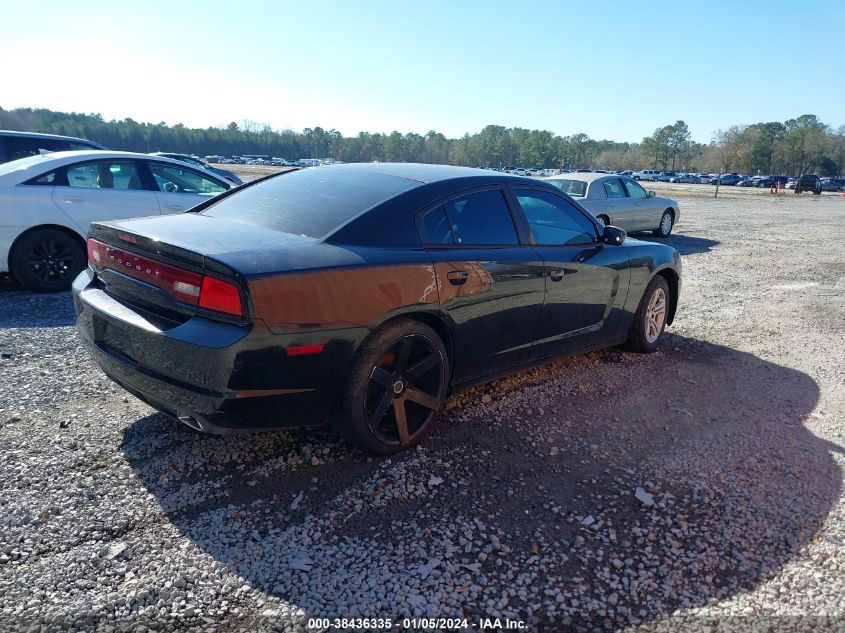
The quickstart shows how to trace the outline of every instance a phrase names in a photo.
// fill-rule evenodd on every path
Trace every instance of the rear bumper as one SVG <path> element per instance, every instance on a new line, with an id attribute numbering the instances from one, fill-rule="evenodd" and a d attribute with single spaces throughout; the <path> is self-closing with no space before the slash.
<path id="1" fill-rule="evenodd" d="M 344 332 L 327 341 L 327 334 L 279 335 L 271 333 L 259 319 L 243 326 L 194 317 L 180 324 L 166 322 L 112 297 L 103 290 L 92 271 L 84 270 L 72 285 L 79 335 L 94 360 L 112 380 L 153 407 L 201 431 L 216 434 L 228 434 L 285 428 L 319 426 L 327 419 L 355 346 L 353 341 L 364 336 L 358 332 Z M 288 357 L 284 349 L 291 345 L 308 345 L 319 342 L 327 344 L 321 355 Z"/>

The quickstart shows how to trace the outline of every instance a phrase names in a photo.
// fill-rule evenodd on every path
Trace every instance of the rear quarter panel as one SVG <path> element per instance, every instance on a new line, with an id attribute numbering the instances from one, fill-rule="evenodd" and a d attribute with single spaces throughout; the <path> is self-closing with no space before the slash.
<path id="1" fill-rule="evenodd" d="M 623 247 L 627 249 L 629 257 L 631 274 L 629 290 L 620 327 L 621 331 L 627 331 L 647 287 L 655 275 L 668 269 L 678 277 L 678 292 L 681 287 L 681 274 L 682 268 L 680 256 L 677 250 L 667 245 L 635 240 L 629 238 Z M 669 316 L 674 317 L 674 309 Z M 675 297 L 676 306 L 679 297 Z"/>

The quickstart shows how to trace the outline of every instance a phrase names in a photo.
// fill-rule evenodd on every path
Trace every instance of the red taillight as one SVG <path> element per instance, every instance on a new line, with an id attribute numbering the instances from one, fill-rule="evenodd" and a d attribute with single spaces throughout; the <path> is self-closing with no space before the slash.
<path id="1" fill-rule="evenodd" d="M 238 316 L 242 316 L 242 308 L 239 289 L 235 285 L 212 277 L 207 276 L 202 279 L 201 291 L 199 297 L 199 306 L 203 308 Z"/>
<path id="2" fill-rule="evenodd" d="M 291 346 L 286 348 L 286 352 L 287 356 L 297 356 L 318 354 L 322 352 L 326 344 L 315 344 L 313 345 Z"/>
<path id="3" fill-rule="evenodd" d="M 109 268 L 159 287 L 166 292 L 174 299 L 182 303 L 241 317 L 243 312 L 239 290 L 235 285 L 221 280 L 157 261 L 89 238 L 87 244 L 89 264 L 99 269 Z"/>

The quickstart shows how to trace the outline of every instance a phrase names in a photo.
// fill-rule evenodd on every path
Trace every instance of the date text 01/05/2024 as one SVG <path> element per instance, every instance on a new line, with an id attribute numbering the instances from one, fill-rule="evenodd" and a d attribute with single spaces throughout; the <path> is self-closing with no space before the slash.
<path id="1" fill-rule="evenodd" d="M 390 618 L 310 618 L 308 622 L 308 630 L 349 629 L 375 629 L 428 630 L 432 629 L 443 630 L 464 630 L 469 629 L 492 630 L 523 630 L 527 628 L 525 621 L 499 618 L 482 618 L 472 621 L 467 618 L 406 618 L 394 621 Z"/>

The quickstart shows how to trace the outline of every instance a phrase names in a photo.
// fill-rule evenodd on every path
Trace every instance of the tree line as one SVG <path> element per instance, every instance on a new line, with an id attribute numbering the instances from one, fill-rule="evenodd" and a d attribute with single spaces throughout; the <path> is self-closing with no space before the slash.
<path id="1" fill-rule="evenodd" d="M 348 138 L 335 129 L 307 128 L 302 131 L 274 130 L 268 125 L 249 121 L 233 122 L 221 127 L 191 128 L 181 124 L 141 123 L 129 118 L 108 121 L 98 114 L 69 113 L 27 108 L 0 110 L 0 129 L 43 132 L 88 138 L 112 149 L 142 152 L 169 151 L 207 155 L 266 155 L 293 160 L 304 158 L 332 158 L 346 162 L 418 162 L 493 167 L 517 166 L 550 168 L 655 169 L 678 171 L 790 174 L 817 172 L 823 175 L 838 175 L 845 171 L 845 124 L 836 131 L 809 113 L 786 121 L 733 126 L 715 132 L 710 143 L 694 143 L 683 120 L 659 128 L 638 143 L 593 139 L 583 133 L 561 136 L 548 131 L 488 125 L 479 132 L 451 139 L 433 130 L 425 134 L 393 132 L 389 134 L 363 132 Z"/>

